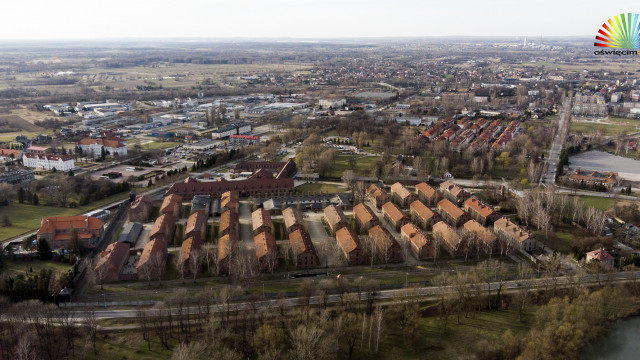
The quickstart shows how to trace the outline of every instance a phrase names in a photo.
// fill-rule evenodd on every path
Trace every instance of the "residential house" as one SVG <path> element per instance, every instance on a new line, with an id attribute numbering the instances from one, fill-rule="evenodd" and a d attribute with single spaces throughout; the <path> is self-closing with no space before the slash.
<path id="1" fill-rule="evenodd" d="M 349 227 L 349 222 L 347 218 L 344 214 L 342 210 L 333 205 L 330 205 L 324 209 L 324 220 L 328 225 L 332 233 L 334 234 L 340 229 L 344 227 Z"/>
<path id="2" fill-rule="evenodd" d="M 195 253 L 202 250 L 203 241 L 198 237 L 188 236 L 182 243 L 178 261 L 183 264 L 185 273 L 191 273 L 191 263 L 196 257 Z M 202 256 L 200 256 L 200 260 L 202 260 Z"/>
<path id="3" fill-rule="evenodd" d="M 485 227 L 475 220 L 471 219 L 465 223 L 463 228 L 467 235 L 473 239 L 479 240 L 478 242 L 474 242 L 477 247 L 485 253 L 490 254 L 494 254 L 499 252 L 499 247 L 497 243 L 497 236 L 491 231 Z"/>
<path id="4" fill-rule="evenodd" d="M 147 280 L 160 278 L 164 272 L 166 267 L 167 249 L 167 244 L 161 240 L 150 240 L 145 246 L 136 267 L 138 278 L 142 280 Z"/>
<path id="5" fill-rule="evenodd" d="M 614 257 L 603 248 L 602 248 L 589 252 L 585 253 L 586 259 L 586 263 L 599 262 L 610 269 L 614 268 Z"/>
<path id="6" fill-rule="evenodd" d="M 274 236 L 271 232 L 263 231 L 254 236 L 254 246 L 259 265 L 262 271 L 269 270 L 276 270 L 278 267 L 278 250 L 276 241 Z"/>
<path id="7" fill-rule="evenodd" d="M 165 197 L 162 204 L 160 208 L 160 213 L 164 214 L 171 213 L 176 220 L 180 218 L 182 203 L 182 197 L 178 195 L 172 194 Z"/>
<path id="8" fill-rule="evenodd" d="M 412 193 L 398 181 L 391 186 L 391 195 L 394 202 L 402 208 L 408 207 L 416 198 L 415 194 Z"/>
<path id="9" fill-rule="evenodd" d="M 221 194 L 220 210 L 223 212 L 227 210 L 232 210 L 239 213 L 239 193 L 236 191 L 228 191 Z"/>
<path id="10" fill-rule="evenodd" d="M 186 224 L 184 238 L 186 239 L 191 237 L 195 238 L 199 242 L 203 243 L 206 239 L 207 217 L 200 212 L 196 212 L 189 216 Z"/>
<path id="11" fill-rule="evenodd" d="M 395 227 L 396 231 L 399 231 L 402 226 L 411 221 L 398 206 L 392 202 L 388 202 L 382 206 L 382 212 L 385 220 L 390 224 Z"/>
<path id="12" fill-rule="evenodd" d="M 356 221 L 356 223 L 361 231 L 367 231 L 374 226 L 380 225 L 379 219 L 369 206 L 362 203 L 357 205 L 353 209 L 354 214 Z"/>
<path id="13" fill-rule="evenodd" d="M 36 234 L 38 240 L 42 239 L 46 241 L 51 249 L 68 248 L 70 240 L 75 236 L 81 240 L 85 248 L 93 248 L 101 238 L 104 228 L 104 222 L 95 217 L 80 215 L 81 216 L 42 217 L 41 225 Z"/>
<path id="14" fill-rule="evenodd" d="M 99 274 L 99 279 L 95 279 L 101 283 L 117 281 L 119 278 L 120 271 L 126 262 L 129 255 L 130 244 L 123 242 L 115 242 L 107 246 L 106 250 L 99 254 L 99 260 L 95 267 L 95 274 Z"/>
<path id="15" fill-rule="evenodd" d="M 175 219 L 171 213 L 167 213 L 159 216 L 156 220 L 150 232 L 149 239 L 152 240 L 160 240 L 169 245 L 173 238 L 173 234 L 175 230 Z"/>
<path id="16" fill-rule="evenodd" d="M 441 221 L 433 225 L 433 237 L 438 240 L 435 242 L 441 244 L 452 257 L 458 256 L 464 254 L 466 251 L 465 247 L 463 246 L 462 239 L 456 230 L 443 221 Z"/>
<path id="17" fill-rule="evenodd" d="M 436 206 L 439 201 L 443 199 L 443 195 L 436 189 L 424 182 L 423 182 L 416 185 L 415 189 L 418 196 L 419 200 L 431 206 Z"/>
<path id="18" fill-rule="evenodd" d="M 77 143 L 77 146 L 82 150 L 83 154 L 87 155 L 91 154 L 98 157 L 102 155 L 102 151 L 104 150 L 106 155 L 127 156 L 127 144 L 123 139 L 119 138 L 100 138 L 98 139 L 84 138 Z"/>
<path id="19" fill-rule="evenodd" d="M 470 216 L 481 224 L 486 226 L 488 223 L 492 223 L 499 219 L 502 216 L 494 210 L 494 209 L 477 198 L 472 196 L 464 202 L 464 209 Z"/>
<path id="20" fill-rule="evenodd" d="M 284 210 L 282 214 L 286 232 L 290 233 L 297 230 L 303 230 L 305 229 L 303 213 L 300 209 L 293 207 L 289 207 Z"/>
<path id="21" fill-rule="evenodd" d="M 376 206 L 374 207 L 380 208 L 384 204 L 391 200 L 386 191 L 378 184 L 371 184 L 367 190 L 366 199 L 372 202 Z"/>
<path id="22" fill-rule="evenodd" d="M 502 236 L 504 241 L 512 241 L 516 243 L 521 250 L 530 252 L 538 249 L 539 245 L 532 234 L 522 227 L 515 224 L 506 218 L 502 217 L 494 223 L 494 231 L 498 236 Z"/>
<path id="23" fill-rule="evenodd" d="M 395 239 L 388 230 L 379 225 L 370 228 L 368 233 L 371 240 L 375 245 L 377 254 L 380 260 L 385 263 L 392 262 L 398 262 L 403 260 L 402 249 Z"/>
<path id="24" fill-rule="evenodd" d="M 420 229 L 416 227 L 413 223 L 408 223 L 401 227 L 401 228 L 400 232 L 402 240 L 406 242 L 411 240 L 409 239 L 414 236 L 419 232 L 420 232 Z"/>
<path id="25" fill-rule="evenodd" d="M 220 219 L 219 232 L 219 236 L 223 236 L 229 234 L 239 238 L 239 217 L 237 212 L 231 210 L 227 210 L 221 214 Z"/>
<path id="26" fill-rule="evenodd" d="M 451 225 L 455 227 L 459 227 L 471 219 L 469 215 L 464 211 L 459 208 L 453 203 L 447 199 L 442 199 L 438 204 L 437 208 L 439 213 L 441 217 Z"/>
<path id="27" fill-rule="evenodd" d="M 229 273 L 230 267 L 230 263 L 234 257 L 238 254 L 239 244 L 239 240 L 237 235 L 233 233 L 228 233 L 221 236 L 218 240 L 218 244 L 217 267 L 219 273 Z"/>
<path id="28" fill-rule="evenodd" d="M 611 189 L 618 184 L 618 173 L 616 172 L 588 171 L 577 169 L 575 173 L 570 175 L 569 178 L 570 181 L 577 183 L 589 185 L 601 185 L 608 189 Z"/>
<path id="29" fill-rule="evenodd" d="M 257 235 L 263 232 L 266 232 L 270 234 L 274 234 L 274 226 L 272 222 L 270 214 L 265 210 L 263 208 L 259 208 L 252 213 L 252 220 L 253 234 Z"/>
<path id="30" fill-rule="evenodd" d="M 296 268 L 305 268 L 316 267 L 318 263 L 316 252 L 310 237 L 306 230 L 304 228 L 300 229 L 297 229 L 288 234 L 293 258 Z"/>
<path id="31" fill-rule="evenodd" d="M 362 264 L 365 259 L 360 240 L 357 234 L 350 228 L 345 226 L 336 231 L 336 240 L 340 247 L 345 257 L 347 264 L 351 265 Z"/>
<path id="32" fill-rule="evenodd" d="M 130 222 L 139 222 L 143 223 L 148 221 L 149 216 L 153 208 L 153 201 L 150 195 L 138 195 L 131 205 L 128 212 Z"/>
<path id="33" fill-rule="evenodd" d="M 461 186 L 457 185 L 450 181 L 446 181 L 440 184 L 440 189 L 445 197 L 456 204 L 460 205 L 467 199 L 472 195 L 464 190 Z"/>
<path id="34" fill-rule="evenodd" d="M 423 260 L 427 259 L 432 258 L 436 255 L 435 243 L 428 238 L 426 233 L 422 231 L 418 231 L 415 235 L 410 238 L 411 251 L 414 256 L 419 260 Z"/>
<path id="35" fill-rule="evenodd" d="M 410 214 L 413 221 L 420 225 L 421 229 L 427 230 L 434 224 L 440 220 L 440 216 L 434 212 L 422 202 L 420 200 L 416 200 L 410 204 Z"/>

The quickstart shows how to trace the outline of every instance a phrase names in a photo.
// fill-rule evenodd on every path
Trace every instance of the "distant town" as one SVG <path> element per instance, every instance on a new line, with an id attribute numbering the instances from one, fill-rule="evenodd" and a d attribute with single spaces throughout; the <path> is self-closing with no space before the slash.
<path id="1" fill-rule="evenodd" d="M 24 59 L 11 50 L 0 56 L 0 358 L 40 359 L 142 358 L 146 359 L 253 358 L 265 359 L 574 358 L 614 322 L 638 311 L 640 228 L 640 87 L 637 62 L 617 58 L 615 65 L 591 53 L 588 40 L 540 39 L 467 40 L 410 40 L 277 45 L 265 43 L 171 45 L 92 48 L 76 47 L 77 57 L 55 48 L 33 48 Z"/>

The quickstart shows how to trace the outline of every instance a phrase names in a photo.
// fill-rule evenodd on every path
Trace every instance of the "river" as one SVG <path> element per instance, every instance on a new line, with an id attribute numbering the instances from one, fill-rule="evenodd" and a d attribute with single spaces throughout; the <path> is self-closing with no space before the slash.
<path id="1" fill-rule="evenodd" d="M 616 321 L 612 326 L 607 336 L 591 344 L 580 356 L 579 360 L 591 360 L 636 359 L 640 358 L 640 343 L 638 340 L 640 337 L 640 316 L 628 318 Z"/>

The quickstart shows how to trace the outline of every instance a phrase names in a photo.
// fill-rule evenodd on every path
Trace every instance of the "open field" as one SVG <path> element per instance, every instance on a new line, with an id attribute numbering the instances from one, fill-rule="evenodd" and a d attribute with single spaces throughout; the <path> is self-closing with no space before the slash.
<path id="1" fill-rule="evenodd" d="M 32 124 L 36 121 L 41 121 L 48 118 L 57 118 L 61 121 L 71 119 L 66 117 L 62 117 L 58 118 L 53 112 L 49 111 L 42 111 L 44 112 L 30 110 L 23 106 L 18 108 L 10 110 L 12 113 L 19 116 L 26 121 Z M 79 117 L 74 119 L 80 120 Z"/>
<path id="2" fill-rule="evenodd" d="M 0 133 L 0 140 L 1 142 L 5 142 L 15 140 L 16 137 L 20 135 L 24 135 L 30 138 L 40 134 L 51 134 L 51 130 L 39 130 L 41 131 L 29 132 L 22 131 L 12 132 Z"/>
<path id="3" fill-rule="evenodd" d="M 345 186 L 341 186 L 336 184 L 318 183 L 310 184 L 304 184 L 299 186 L 294 189 L 296 193 L 318 192 L 329 193 L 342 193 L 347 192 L 347 188 Z"/>
<path id="4" fill-rule="evenodd" d="M 607 210 L 613 207 L 615 202 L 613 198 L 605 198 L 593 196 L 582 196 L 580 197 L 587 207 L 588 206 L 595 207 L 601 210 Z"/>
<path id="5" fill-rule="evenodd" d="M 36 260 L 32 261 L 10 260 L 5 260 L 3 268 L 0 268 L 0 273 L 10 276 L 25 275 L 28 268 L 32 270 L 31 275 L 37 275 L 41 269 L 50 269 L 58 274 L 62 275 L 67 273 L 71 266 L 68 262 L 50 261 L 44 261 Z"/>
<path id="6" fill-rule="evenodd" d="M 13 114 L 11 115 L 0 115 L 0 129 L 5 128 L 12 128 L 19 129 L 22 131 L 32 132 L 46 130 L 35 125 L 31 122 L 25 120 L 21 117 L 17 115 Z"/>
<path id="7" fill-rule="evenodd" d="M 132 149 L 136 144 L 140 144 L 142 150 L 153 150 L 164 149 L 173 147 L 184 144 L 180 142 L 162 141 L 157 139 L 151 138 L 145 139 L 135 138 L 131 139 L 127 139 L 127 148 Z"/>
<path id="8" fill-rule="evenodd" d="M 371 166 L 380 158 L 374 156 L 348 155 L 340 154 L 329 171 L 326 176 L 340 178 L 345 170 L 349 169 L 353 170 L 356 176 L 369 176 Z M 351 169 L 348 160 L 350 157 L 354 157 L 358 160 L 356 160 L 355 168 Z"/>
<path id="9" fill-rule="evenodd" d="M 100 200 L 92 204 L 75 208 L 65 208 L 40 205 L 36 206 L 28 204 L 21 204 L 14 202 L 9 205 L 0 207 L 0 217 L 7 214 L 13 226 L 0 228 L 0 241 L 4 240 L 35 229 L 40 226 L 42 217 L 47 216 L 69 216 L 82 214 L 115 201 L 124 199 L 130 195 L 126 192 Z"/>
<path id="10" fill-rule="evenodd" d="M 620 178 L 632 181 L 640 181 L 640 161 L 620 156 L 618 156 L 601 151 L 587 151 L 569 158 L 571 170 L 578 168 L 588 170 L 605 171 L 618 172 Z"/>
<path id="11" fill-rule="evenodd" d="M 577 133 L 588 134 L 600 130 L 602 131 L 603 135 L 608 136 L 613 136 L 624 133 L 628 133 L 626 134 L 637 132 L 635 125 L 624 125 L 606 124 L 591 122 L 578 122 L 572 121 L 570 127 L 570 133 L 573 134 L 579 134 Z"/>

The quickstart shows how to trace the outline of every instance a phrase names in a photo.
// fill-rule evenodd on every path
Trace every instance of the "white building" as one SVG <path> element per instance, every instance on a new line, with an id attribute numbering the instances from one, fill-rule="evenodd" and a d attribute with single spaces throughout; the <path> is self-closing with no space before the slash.
<path id="1" fill-rule="evenodd" d="M 24 153 L 23 158 L 23 166 L 30 168 L 50 170 L 54 168 L 59 171 L 67 172 L 75 167 L 74 161 L 72 156 L 66 155 L 42 154 Z"/>
<path id="2" fill-rule="evenodd" d="M 109 138 L 101 139 L 103 138 L 95 139 L 85 138 L 80 141 L 77 144 L 82 150 L 84 154 L 92 154 L 95 156 L 101 156 L 103 147 L 108 155 L 127 156 L 127 144 L 123 139 L 119 138 Z"/>
<path id="3" fill-rule="evenodd" d="M 320 99 L 319 101 L 319 105 L 324 109 L 337 109 L 341 108 L 346 105 L 346 99 Z"/>

